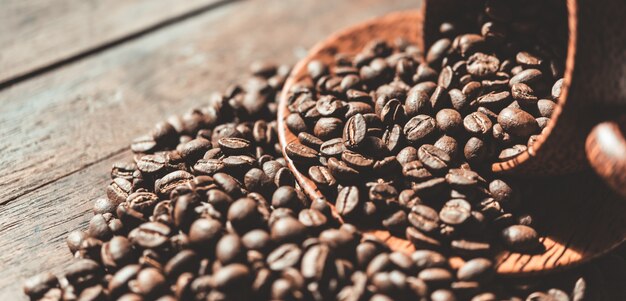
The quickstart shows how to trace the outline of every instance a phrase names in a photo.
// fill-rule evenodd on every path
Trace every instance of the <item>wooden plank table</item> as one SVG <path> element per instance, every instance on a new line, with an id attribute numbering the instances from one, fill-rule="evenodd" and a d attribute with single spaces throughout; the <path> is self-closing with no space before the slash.
<path id="1" fill-rule="evenodd" d="M 133 138 L 150 130 L 154 123 L 203 103 L 211 91 L 219 91 L 238 79 L 252 61 L 269 59 L 293 64 L 312 45 L 334 31 L 358 22 L 393 11 L 414 8 L 420 3 L 414 0 L 375 1 L 371 0 L 330 1 L 300 0 L 234 1 L 224 2 L 195 0 L 171 10 L 174 1 L 105 1 L 87 1 L 95 6 L 90 19 L 75 15 L 86 12 L 69 10 L 68 6 L 77 0 L 42 1 L 30 11 L 27 3 L 37 1 L 9 1 L 11 10 L 0 9 L 0 42 L 13 41 L 12 46 L 0 48 L 0 160 L 0 297 L 4 300 L 26 300 L 20 289 L 24 278 L 47 269 L 59 274 L 71 257 L 65 245 L 65 236 L 72 230 L 85 227 L 91 216 L 92 200 L 104 195 L 112 162 L 131 158 L 128 145 Z M 51 38 L 50 42 L 32 48 L 25 36 L 34 32 Z M 53 14 L 49 21 L 38 20 L 37 14 Z M 16 14 L 31 14 L 33 18 L 19 19 Z M 73 27 L 93 28 L 91 34 Z M 2 82 L 18 78 L 2 87 Z M 138 17 L 141 13 L 154 15 Z"/>
<path id="2" fill-rule="evenodd" d="M 192 0 L 188 1 L 148 0 L 123 1 L 119 0 L 48 0 L 8 0 L 0 11 L 0 154 L 0 300 L 27 300 L 20 289 L 24 278 L 46 270 L 60 274 L 71 257 L 64 242 L 67 232 L 85 228 L 91 216 L 92 200 L 105 194 L 111 163 L 131 158 L 128 145 L 133 138 L 150 130 L 155 123 L 173 114 L 179 114 L 205 102 L 210 92 L 223 90 L 229 83 L 235 82 L 253 61 L 270 59 L 279 62 L 294 63 L 312 45 L 334 31 L 355 23 L 390 12 L 419 7 L 420 0 L 354 0 L 332 1 L 300 0 L 264 0 L 246 1 Z"/>

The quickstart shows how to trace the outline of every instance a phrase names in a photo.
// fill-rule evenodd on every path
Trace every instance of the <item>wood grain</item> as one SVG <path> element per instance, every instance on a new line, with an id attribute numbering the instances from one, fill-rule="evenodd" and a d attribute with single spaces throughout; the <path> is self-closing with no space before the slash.
<path id="1" fill-rule="evenodd" d="M 0 169 L 4 171 L 0 176 L 0 204 L 9 203 L 17 197 L 124 149 L 132 138 L 150 130 L 152 125 L 173 113 L 181 113 L 206 100 L 210 92 L 222 89 L 237 78 L 253 60 L 272 59 L 288 62 L 296 61 L 294 54 L 304 53 L 305 49 L 335 30 L 354 22 L 387 12 L 411 7 L 416 4 L 412 0 L 379 1 L 341 1 L 332 5 L 296 0 L 290 1 L 268 1 L 236 2 L 216 9 L 207 14 L 184 22 L 103 53 L 68 66 L 59 71 L 39 77 L 0 92 L 0 153 Z M 358 2 L 360 9 L 350 10 Z"/>
<path id="2" fill-rule="evenodd" d="M 498 274 L 507 275 L 533 274 L 558 270 L 579 264 L 607 253 L 626 240 L 626 221 L 623 215 L 626 210 L 626 203 L 600 180 L 589 173 L 534 180 L 526 178 L 527 188 L 521 193 L 528 198 L 524 201 L 526 208 L 534 216 L 535 226 L 545 235 L 541 238 L 547 251 L 529 255 L 510 252 L 505 250 L 497 252 Z M 279 107 L 279 136 L 285 157 L 285 146 L 290 143 L 299 143 L 298 138 L 286 127 L 285 118 L 289 115 L 288 100 L 290 88 L 307 77 L 307 64 L 313 60 L 320 60 L 330 65 L 334 63 L 333 57 L 336 52 L 355 54 L 373 37 L 390 41 L 400 37 L 421 43 L 421 32 L 422 12 L 414 11 L 392 14 L 355 25 L 331 36 L 314 47 L 307 56 L 296 65 L 284 88 Z M 306 172 L 301 172 L 291 159 L 287 158 L 289 166 L 301 186 L 311 199 L 327 199 L 314 182 L 307 177 Z M 413 245 L 403 237 L 394 237 L 382 229 L 368 232 L 384 241 L 394 250 L 410 253 L 415 250 Z M 463 262 L 456 258 L 450 264 L 457 265 Z"/>
<path id="3" fill-rule="evenodd" d="M 116 0 L 51 0 L 47 1 L 27 0 L 12 0 L 3 2 L 0 11 L 0 68 L 0 83 L 73 56 L 143 30 L 164 21 L 207 6 L 220 0 L 189 0 L 185 1 L 163 0 L 140 0 L 136 1 Z"/>
<path id="4" fill-rule="evenodd" d="M 0 176 L 0 298 L 7 300 L 24 300 L 21 290 L 22 281 L 35 273 L 49 269 L 58 273 L 70 259 L 63 240 L 69 231 L 84 227 L 91 216 L 91 199 L 104 195 L 109 169 L 114 161 L 132 157 L 126 149 L 131 139 L 151 129 L 152 125 L 173 113 L 182 113 L 204 100 L 211 91 L 223 90 L 229 83 L 234 82 L 254 59 L 274 59 L 283 62 L 295 62 L 298 54 L 337 29 L 391 11 L 415 7 L 415 0 L 378 1 L 368 0 L 332 2 L 271 0 L 243 2 L 230 4 L 55 71 L 12 87 L 0 93 L 0 168 L 3 172 Z"/>

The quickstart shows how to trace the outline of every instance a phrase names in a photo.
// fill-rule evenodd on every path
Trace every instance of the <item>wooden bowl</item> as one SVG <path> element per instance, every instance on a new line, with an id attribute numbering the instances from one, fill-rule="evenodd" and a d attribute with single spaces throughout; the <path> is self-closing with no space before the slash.
<path id="1" fill-rule="evenodd" d="M 588 172 L 581 174 L 550 179 L 529 180 L 533 189 L 533 199 L 525 200 L 525 205 L 540 223 L 536 227 L 544 236 L 541 241 L 545 247 L 545 252 L 533 255 L 502 251 L 497 253 L 497 272 L 502 275 L 516 275 L 543 272 L 577 264 L 610 251 L 625 240 L 626 224 L 623 214 L 626 210 L 626 202 L 607 188 L 604 182 Z M 278 111 L 278 121 L 279 137 L 283 150 L 283 154 L 301 187 L 311 199 L 327 199 L 309 178 L 298 170 L 294 164 L 285 154 L 285 146 L 292 142 L 299 143 L 297 137 L 287 128 L 285 119 L 289 113 L 287 106 L 289 92 L 294 85 L 307 77 L 307 64 L 313 60 L 320 60 L 332 67 L 335 53 L 356 54 L 363 46 L 374 38 L 392 42 L 398 38 L 403 38 L 416 44 L 423 49 L 422 28 L 424 22 L 423 11 L 410 11 L 394 13 L 353 26 L 334 34 L 314 47 L 294 68 L 283 89 Z M 366 234 L 374 236 L 386 242 L 392 249 L 409 253 L 415 250 L 413 246 L 407 239 L 392 236 L 388 231 L 363 229 Z M 451 258 L 451 265 L 456 268 L 464 262 L 459 258 Z"/>

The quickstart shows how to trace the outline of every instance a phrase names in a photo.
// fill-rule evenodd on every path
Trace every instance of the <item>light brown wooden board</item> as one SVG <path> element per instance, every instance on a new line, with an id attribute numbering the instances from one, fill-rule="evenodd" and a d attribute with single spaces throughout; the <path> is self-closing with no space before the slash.
<path id="1" fill-rule="evenodd" d="M 58 61 L 140 31 L 163 21 L 207 6 L 220 0 L 136 0 L 132 1 L 122 0 L 49 0 L 45 1 L 29 0 L 11 0 L 2 2 L 0 13 L 0 83 Z"/>
<path id="2" fill-rule="evenodd" d="M 253 60 L 270 59 L 293 63 L 306 49 L 332 32 L 348 25 L 392 11 L 415 8 L 415 0 L 380 1 L 364 0 L 330 2 L 273 0 L 237 2 L 216 9 L 58 70 L 0 92 L 0 168 L 3 172 L 0 176 L 0 298 L 7 300 L 22 300 L 21 285 L 24 278 L 49 268 L 58 273 L 71 257 L 65 246 L 65 237 L 69 231 L 85 226 L 90 217 L 91 199 L 104 195 L 110 165 L 116 160 L 130 158 L 127 146 L 132 138 L 150 130 L 153 124 L 173 113 L 182 113 L 203 101 L 211 91 L 223 90 L 228 84 L 237 80 Z"/>

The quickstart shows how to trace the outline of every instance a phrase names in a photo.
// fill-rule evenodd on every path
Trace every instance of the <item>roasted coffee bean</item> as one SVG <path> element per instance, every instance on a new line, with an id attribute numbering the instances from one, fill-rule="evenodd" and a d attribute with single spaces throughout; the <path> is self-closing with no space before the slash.
<path id="1" fill-rule="evenodd" d="M 455 110 L 451 109 L 441 109 L 436 115 L 436 120 L 437 126 L 441 132 L 449 135 L 453 135 L 461 130 L 463 121 L 460 113 Z"/>
<path id="2" fill-rule="evenodd" d="M 409 226 L 406 230 L 406 237 L 415 247 L 419 249 L 436 250 L 441 248 L 441 242 L 434 238 L 423 233 L 417 229 Z"/>
<path id="3" fill-rule="evenodd" d="M 447 224 L 452 225 L 460 225 L 466 222 L 470 218 L 471 214 L 471 205 L 466 201 L 462 199 L 454 199 L 445 203 L 439 214 L 441 221 Z"/>
<path id="4" fill-rule="evenodd" d="M 487 115 L 479 112 L 475 112 L 466 116 L 463 121 L 464 128 L 471 134 L 477 136 L 483 136 L 490 132 L 492 128 L 493 124 Z"/>
<path id="5" fill-rule="evenodd" d="M 29 278 L 24 282 L 23 289 L 24 293 L 33 299 L 38 299 L 40 298 L 49 291 L 60 286 L 57 277 L 53 274 L 49 272 L 45 272 L 40 274 L 33 276 Z"/>
<path id="6" fill-rule="evenodd" d="M 515 84 L 519 83 L 522 83 L 527 85 L 531 85 L 541 79 L 543 74 L 540 70 L 536 69 L 527 69 L 525 70 L 520 72 L 514 76 L 510 79 L 509 84 L 512 88 Z"/>
<path id="7" fill-rule="evenodd" d="M 427 169 L 421 161 L 415 160 L 416 161 L 409 162 L 403 165 L 402 172 L 404 176 L 416 181 L 420 181 L 429 179 L 433 177 L 432 173 Z"/>
<path id="8" fill-rule="evenodd" d="M 479 174 L 471 170 L 459 168 L 460 169 L 450 169 L 445 178 L 448 183 L 451 187 L 456 188 L 461 188 L 471 187 L 479 183 L 484 181 Z"/>
<path id="9" fill-rule="evenodd" d="M 200 249 L 205 249 L 209 248 L 211 244 L 216 242 L 221 236 L 223 231 L 223 227 L 221 223 L 215 220 L 203 218 L 199 218 L 191 226 L 189 232 L 189 242 L 194 246 Z"/>
<path id="10" fill-rule="evenodd" d="M 267 258 L 267 263 L 270 269 L 274 271 L 282 271 L 290 267 L 294 266 L 300 261 L 302 254 L 302 250 L 295 244 L 286 243 L 280 246 L 270 253 Z"/>
<path id="11" fill-rule="evenodd" d="M 169 173 L 160 179 L 156 180 L 155 185 L 155 190 L 158 195 L 163 196 L 169 196 L 170 192 L 172 192 L 177 186 L 186 185 L 193 179 L 193 175 L 185 171 L 180 170 Z"/>
<path id="12" fill-rule="evenodd" d="M 436 231 L 439 227 L 439 217 L 436 211 L 430 207 L 425 205 L 417 204 L 411 208 L 411 211 L 408 216 L 408 220 L 411 225 L 416 228 L 423 232 L 432 233 Z"/>
<path id="13" fill-rule="evenodd" d="M 297 242 L 302 240 L 306 234 L 306 226 L 293 217 L 285 217 L 279 219 L 271 225 L 271 238 L 278 242 Z"/>
<path id="14" fill-rule="evenodd" d="M 457 272 L 457 278 L 462 281 L 470 281 L 485 282 L 491 280 L 495 272 L 493 263 L 491 260 L 484 258 L 476 258 L 466 262 Z"/>
<path id="15" fill-rule="evenodd" d="M 334 158 L 328 158 L 328 167 L 332 175 L 340 182 L 345 181 L 350 181 L 355 179 L 359 176 L 359 172 L 353 168 L 349 167 L 345 162 L 338 160 Z"/>
<path id="16" fill-rule="evenodd" d="M 408 143 L 417 144 L 421 143 L 429 138 L 436 130 L 436 123 L 435 119 L 429 116 L 425 115 L 419 115 L 412 118 L 405 124 L 404 128 L 404 132 L 406 139 L 410 142 Z"/>
<path id="17" fill-rule="evenodd" d="M 514 146 L 502 150 L 498 156 L 498 160 L 499 159 L 503 161 L 515 158 L 516 157 L 527 150 L 527 146 L 525 145 L 514 145 Z"/>
<path id="18" fill-rule="evenodd" d="M 302 276 L 306 279 L 321 281 L 326 279 L 331 271 L 332 265 L 332 255 L 331 251 L 329 247 L 323 244 L 319 244 L 311 247 L 303 254 L 301 266 Z"/>
<path id="19" fill-rule="evenodd" d="M 327 225 L 328 221 L 327 217 L 321 212 L 317 210 L 313 209 L 304 209 L 298 214 L 298 218 L 301 223 L 307 227 L 315 229 L 323 227 Z"/>
<path id="20" fill-rule="evenodd" d="M 286 146 L 285 151 L 288 157 L 296 162 L 306 163 L 310 163 L 315 162 L 319 153 L 313 149 L 301 144 L 291 142 Z"/>
<path id="21" fill-rule="evenodd" d="M 500 63 L 499 59 L 497 57 L 488 55 L 480 52 L 477 52 L 470 56 L 467 61 L 467 69 L 468 73 L 477 78 L 483 78 L 488 77 L 496 73 L 498 70 Z"/>
<path id="22" fill-rule="evenodd" d="M 430 298 L 430 300 L 435 301 L 455 301 L 457 300 L 454 293 L 450 290 L 444 289 L 438 289 L 431 293 Z"/>
<path id="23" fill-rule="evenodd" d="M 452 42 L 448 39 L 444 38 L 437 41 L 430 47 L 426 56 L 426 62 L 432 66 L 436 66 L 443 58 L 447 53 L 452 44 Z"/>
<path id="24" fill-rule="evenodd" d="M 409 117 L 413 117 L 419 114 L 426 114 L 431 111 L 430 98 L 429 94 L 421 90 L 416 89 L 412 88 L 408 93 L 404 106 L 405 114 Z"/>
<path id="25" fill-rule="evenodd" d="M 341 189 L 338 194 L 335 206 L 336 206 L 337 211 L 341 216 L 346 217 L 350 216 L 352 214 L 356 213 L 359 208 L 361 204 L 359 192 L 358 188 L 355 186 L 346 186 Z"/>
<path id="26" fill-rule="evenodd" d="M 451 160 L 455 161 L 457 157 L 459 152 L 458 149 L 459 148 L 458 143 L 456 139 L 450 136 L 444 135 L 439 138 L 434 144 L 434 146 L 440 149 L 450 156 Z"/>
<path id="27" fill-rule="evenodd" d="M 410 162 L 414 161 L 418 159 L 417 153 L 417 149 L 411 146 L 408 146 L 399 151 L 397 155 L 396 154 L 396 159 L 399 163 L 403 165 L 409 162 Z"/>
<path id="28" fill-rule="evenodd" d="M 429 100 L 431 107 L 436 110 L 439 110 L 447 106 L 449 106 L 450 102 L 450 97 L 446 88 L 442 86 L 437 86 L 437 87 L 432 94 Z"/>
<path id="29" fill-rule="evenodd" d="M 94 284 L 98 282 L 103 272 L 101 267 L 99 266 L 97 262 L 89 259 L 82 259 L 75 261 L 72 265 L 68 266 L 65 272 L 65 277 L 70 284 L 75 287 L 79 289 L 85 288 Z"/>
<path id="30" fill-rule="evenodd" d="M 336 186 L 336 181 L 334 177 L 328 168 L 324 166 L 313 166 L 308 169 L 308 174 L 312 181 L 315 182 L 318 187 L 326 188 Z"/>
<path id="31" fill-rule="evenodd" d="M 448 169 L 451 158 L 447 153 L 433 145 L 426 144 L 421 146 L 418 150 L 418 157 L 425 167 L 434 173 L 440 173 L 444 172 Z"/>
<path id="32" fill-rule="evenodd" d="M 342 153 L 341 157 L 342 161 L 346 163 L 349 166 L 355 169 L 360 170 L 370 170 L 373 166 L 375 162 L 374 160 L 363 155 L 352 151 L 347 150 Z"/>
<path id="33" fill-rule="evenodd" d="M 224 292 L 229 292 L 246 287 L 249 287 L 252 281 L 249 269 L 244 265 L 235 263 L 233 264 L 227 265 L 218 270 L 213 277 L 214 284 L 217 289 Z"/>
<path id="34" fill-rule="evenodd" d="M 228 208 L 228 212 L 227 216 L 228 220 L 231 224 L 235 231 L 239 233 L 244 233 L 256 227 L 258 227 L 262 217 L 260 212 L 257 206 L 257 202 L 250 198 L 241 198 L 236 201 Z"/>
<path id="35" fill-rule="evenodd" d="M 243 155 L 247 154 L 251 151 L 250 147 L 251 147 L 250 141 L 240 138 L 230 137 L 228 138 L 220 138 L 218 141 L 219 146 L 223 153 L 227 155 Z"/>
<path id="36" fill-rule="evenodd" d="M 539 241 L 539 237 L 536 231 L 532 228 L 527 226 L 519 225 L 514 225 L 504 229 L 501 234 L 503 242 L 506 246 L 517 252 L 531 252 L 537 250 L 541 244 Z"/>
<path id="37" fill-rule="evenodd" d="M 474 257 L 480 257 L 489 255 L 491 250 L 491 246 L 489 243 L 483 242 L 464 240 L 453 240 L 450 244 L 452 250 L 456 252 L 461 256 L 473 258 Z"/>
<path id="38" fill-rule="evenodd" d="M 320 147 L 320 153 L 325 156 L 330 157 L 338 157 L 346 150 L 344 141 L 340 138 L 336 138 L 334 139 L 328 140 L 323 143 Z"/>
<path id="39" fill-rule="evenodd" d="M 535 95 L 535 91 L 527 85 L 523 83 L 515 83 L 511 88 L 511 94 L 513 98 L 522 104 L 528 105 L 537 103 L 538 99 Z"/>
<path id="40" fill-rule="evenodd" d="M 538 125 L 535 119 L 528 113 L 520 109 L 508 108 L 504 108 L 498 116 L 498 122 L 506 132 L 520 137 L 527 137 L 538 132 Z"/>
<path id="41" fill-rule="evenodd" d="M 496 109 L 501 108 L 505 106 L 509 103 L 510 99 L 510 92 L 506 91 L 497 92 L 493 91 L 486 94 L 479 96 L 476 100 L 476 104 L 489 108 Z"/>
<path id="42" fill-rule="evenodd" d="M 475 137 L 471 137 L 467 142 L 464 147 L 464 154 L 466 159 L 471 162 L 481 162 L 485 161 L 488 155 L 487 151 L 487 147 L 482 139 Z"/>
<path id="43" fill-rule="evenodd" d="M 137 228 L 133 230 L 129 233 L 129 238 L 131 242 L 135 245 L 139 247 L 146 248 L 151 248 L 156 249 L 161 247 L 165 245 L 168 241 L 169 236 L 171 233 L 170 227 L 162 223 L 156 222 L 149 222 L 141 225 Z"/>

